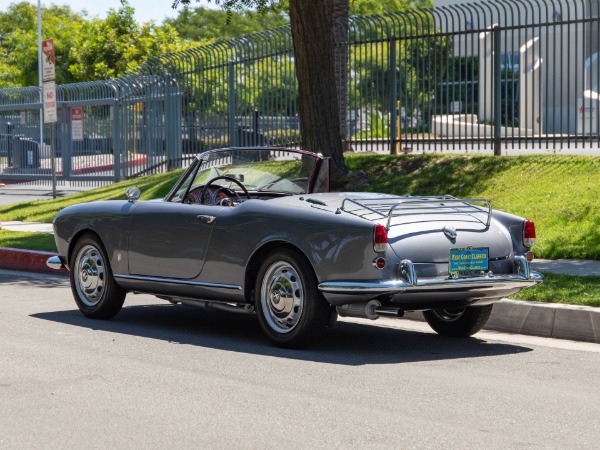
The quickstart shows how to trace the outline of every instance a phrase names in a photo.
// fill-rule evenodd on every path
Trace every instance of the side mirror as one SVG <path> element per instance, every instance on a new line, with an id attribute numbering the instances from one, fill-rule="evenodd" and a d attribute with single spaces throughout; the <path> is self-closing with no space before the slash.
<path id="1" fill-rule="evenodd" d="M 129 202 L 133 202 L 137 201 L 140 197 L 141 193 L 140 189 L 136 186 L 131 186 L 126 189 L 125 193 L 129 201 Z"/>

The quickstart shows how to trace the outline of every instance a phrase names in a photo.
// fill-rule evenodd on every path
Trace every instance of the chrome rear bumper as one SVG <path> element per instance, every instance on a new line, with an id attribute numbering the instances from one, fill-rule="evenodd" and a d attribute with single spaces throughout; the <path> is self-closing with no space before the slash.
<path id="1" fill-rule="evenodd" d="M 400 294 L 407 291 L 416 293 L 420 290 L 431 292 L 436 291 L 442 292 L 446 290 L 460 291 L 462 289 L 470 291 L 477 290 L 486 290 L 492 288 L 498 288 L 502 290 L 521 289 L 541 283 L 543 279 L 542 274 L 530 270 L 528 261 L 523 256 L 516 256 L 515 263 L 518 273 L 514 274 L 489 275 L 439 278 L 418 278 L 412 262 L 408 260 L 402 260 L 400 266 L 400 278 L 391 280 L 359 281 L 329 281 L 320 283 L 318 287 L 321 292 L 328 294 L 370 296 Z"/>

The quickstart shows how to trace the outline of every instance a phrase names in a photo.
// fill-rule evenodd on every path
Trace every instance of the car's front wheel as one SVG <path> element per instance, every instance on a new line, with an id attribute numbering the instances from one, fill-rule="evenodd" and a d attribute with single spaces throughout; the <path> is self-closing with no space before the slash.
<path id="1" fill-rule="evenodd" d="M 493 305 L 486 305 L 484 306 L 477 306 L 461 308 L 450 308 L 429 310 L 423 312 L 424 318 L 433 330 L 442 335 L 456 337 L 468 337 L 473 335 L 479 331 L 484 327 L 488 320 L 492 311 Z"/>
<path id="2" fill-rule="evenodd" d="M 98 238 L 90 233 L 81 237 L 74 246 L 70 262 L 70 277 L 71 287 L 77 306 L 85 316 L 97 319 L 109 319 L 115 316 L 121 309 L 127 292 L 119 287 L 114 280 L 109 261 L 103 246 Z"/>
<path id="3" fill-rule="evenodd" d="M 302 255 L 290 250 L 280 250 L 272 253 L 264 260 L 258 273 L 255 295 L 255 305 L 261 327 L 271 342 L 278 346 L 290 348 L 301 348 L 315 341 L 327 326 L 330 314 L 330 306 L 317 288 L 317 281 L 311 266 Z"/>

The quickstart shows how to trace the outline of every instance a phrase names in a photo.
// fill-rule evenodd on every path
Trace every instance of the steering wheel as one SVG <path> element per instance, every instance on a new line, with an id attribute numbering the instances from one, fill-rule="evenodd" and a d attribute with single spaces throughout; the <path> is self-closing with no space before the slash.
<path id="1" fill-rule="evenodd" d="M 232 182 L 238 185 L 249 200 L 252 199 L 248 191 L 244 185 L 238 180 L 232 177 L 228 176 L 218 176 L 209 180 L 202 188 L 198 195 L 200 204 L 204 204 L 204 200 L 205 194 L 210 185 L 216 181 L 221 179 Z M 211 199 L 214 195 L 216 199 L 216 194 L 219 190 L 224 188 L 220 185 L 218 189 L 211 195 Z"/>

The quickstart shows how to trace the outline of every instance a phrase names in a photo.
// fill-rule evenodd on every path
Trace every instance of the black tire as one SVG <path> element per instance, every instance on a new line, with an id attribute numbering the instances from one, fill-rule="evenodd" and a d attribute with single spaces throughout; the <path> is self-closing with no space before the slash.
<path id="1" fill-rule="evenodd" d="M 268 255 L 262 264 L 258 273 L 255 291 L 255 305 L 260 325 L 265 334 L 272 343 L 278 346 L 288 348 L 302 348 L 314 342 L 322 333 L 329 323 L 330 313 L 330 306 L 317 287 L 317 281 L 311 266 L 303 256 L 293 251 L 287 250 L 279 250 Z"/>
<path id="2" fill-rule="evenodd" d="M 70 260 L 70 277 L 71 289 L 76 303 L 81 312 L 87 317 L 97 319 L 109 319 L 115 316 L 121 309 L 127 292 L 116 284 L 106 252 L 99 239 L 95 235 L 87 234 L 81 237 L 74 246 Z"/>
<path id="3" fill-rule="evenodd" d="M 423 316 L 432 329 L 441 335 L 455 337 L 468 337 L 473 335 L 479 331 L 484 327 L 488 320 L 492 311 L 493 305 L 487 305 L 483 306 L 477 306 L 462 308 L 452 308 L 423 311 Z"/>

